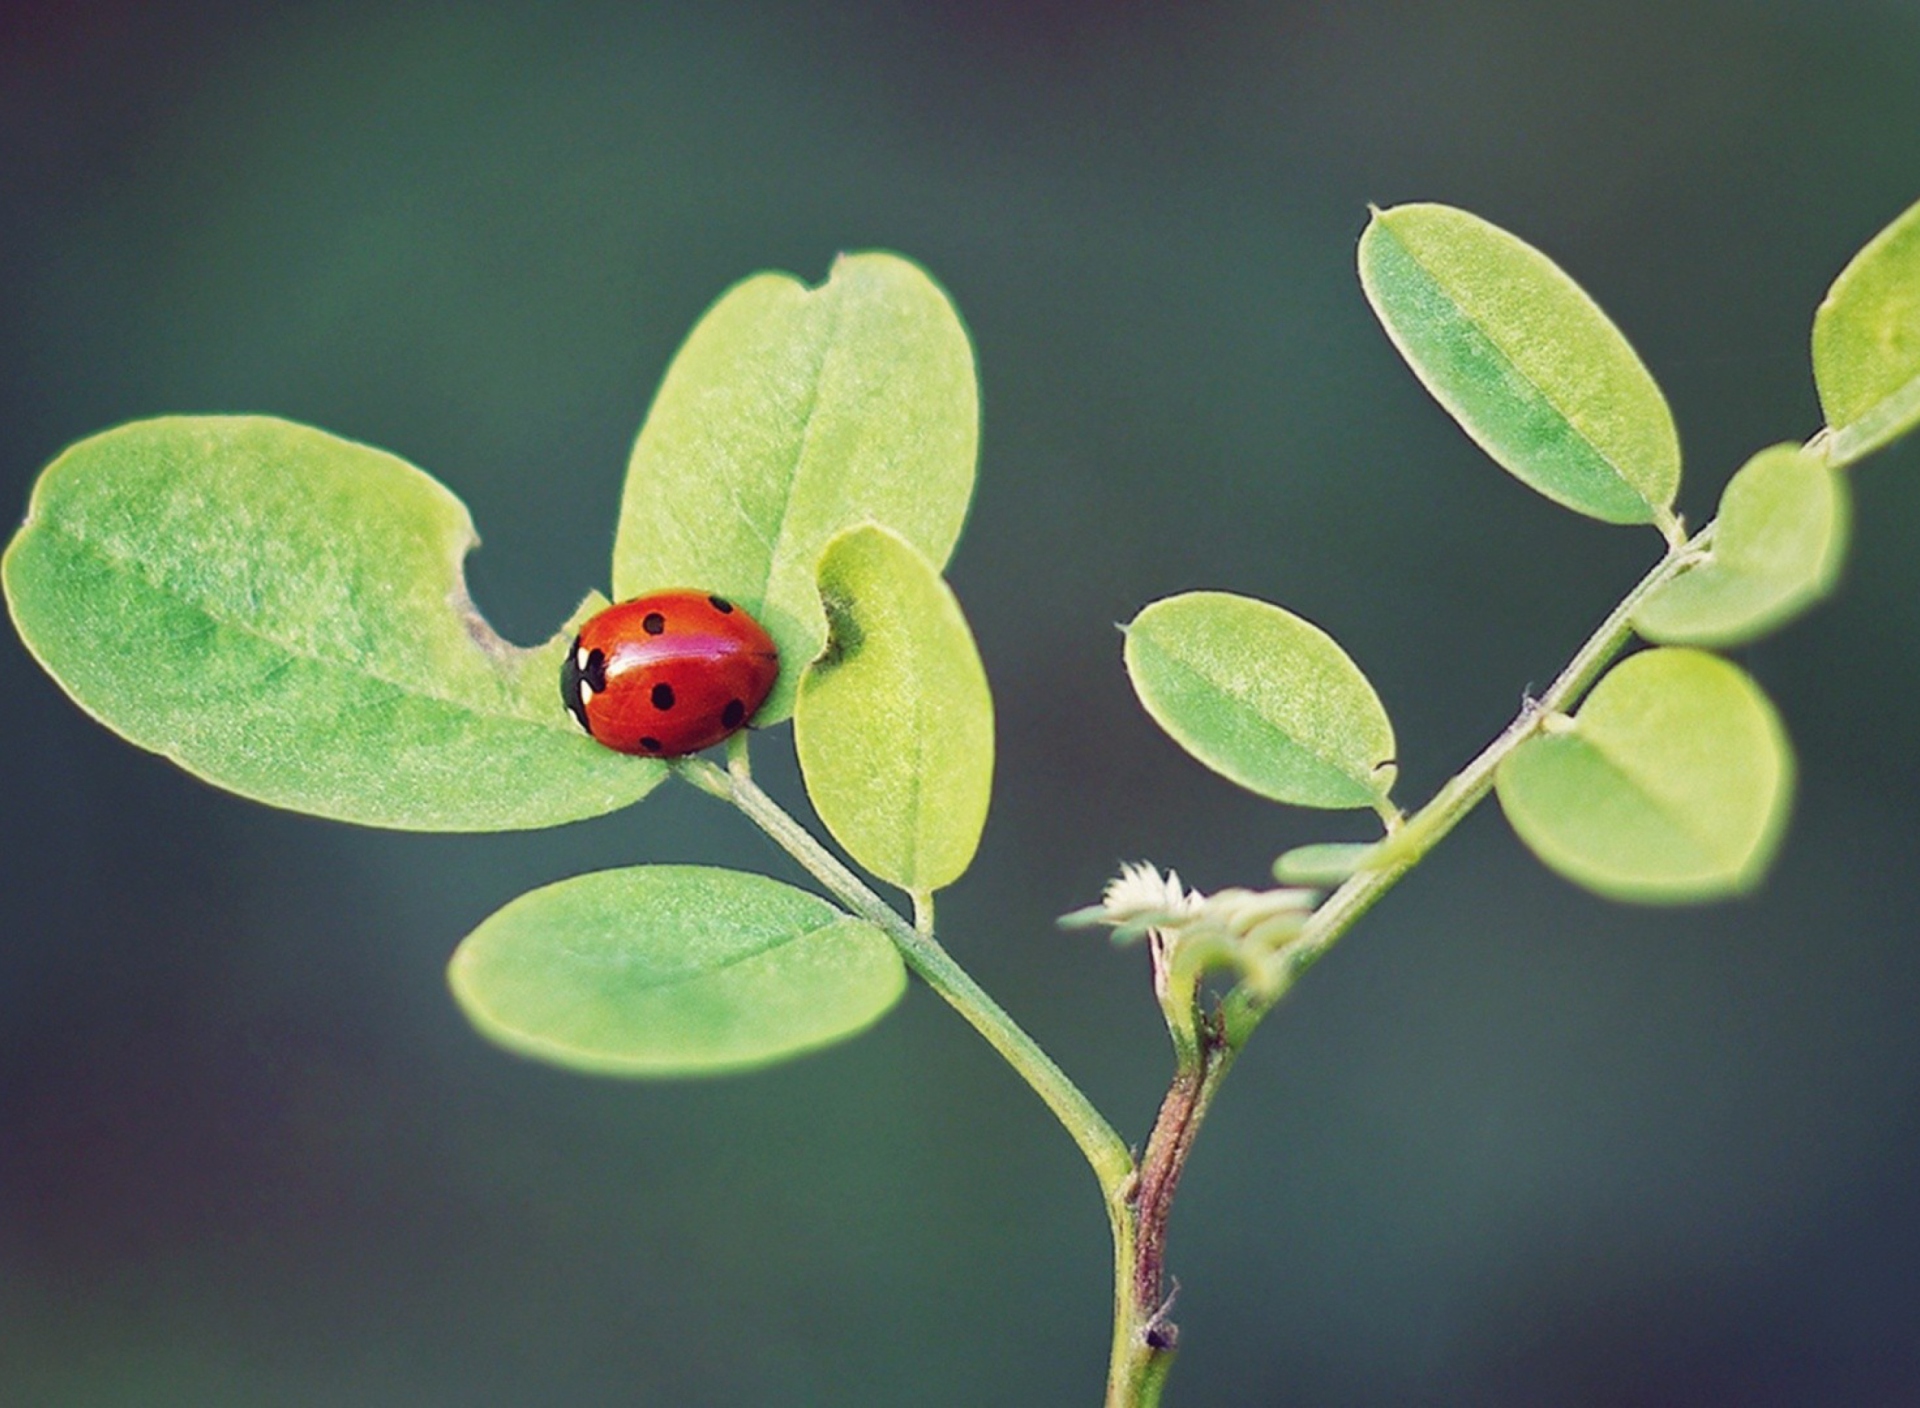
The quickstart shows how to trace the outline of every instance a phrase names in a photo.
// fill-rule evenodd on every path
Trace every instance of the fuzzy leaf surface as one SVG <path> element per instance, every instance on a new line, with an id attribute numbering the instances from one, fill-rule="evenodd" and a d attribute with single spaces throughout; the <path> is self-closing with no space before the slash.
<path id="1" fill-rule="evenodd" d="M 699 1075 L 766 1065 L 845 1038 L 867 1027 L 894 1004 L 904 989 L 905 973 L 896 949 L 881 931 L 806 892 L 759 875 L 702 866 L 657 865 L 588 873 L 526 893 L 493 914 L 460 944 L 449 965 L 449 983 L 461 1007 L 484 1036 L 521 1054 L 583 1072 L 642 1077 Z"/>
<path id="2" fill-rule="evenodd" d="M 804 672 L 795 712 L 795 743 L 808 793 L 818 814 L 841 845 L 871 873 L 913 892 L 929 892 L 953 883 L 971 863 L 988 813 L 994 762 L 994 721 L 991 691 L 970 630 L 955 597 L 933 564 L 901 536 L 869 524 L 835 538 L 820 562 L 819 590 L 831 623 L 830 648 Z"/>
<path id="3" fill-rule="evenodd" d="M 1149 604 L 1126 628 L 1124 659 L 1131 681 L 1146 711 L 1176 742 L 1206 766 L 1264 797 L 1290 804 L 1337 809 L 1384 805 L 1395 779 L 1395 745 L 1391 723 L 1371 684 L 1338 644 L 1320 628 L 1277 606 L 1225 592 L 1193 592 Z"/>
<path id="4" fill-rule="evenodd" d="M 1590 517 L 1613 523 L 1658 523 L 1669 518 L 1682 467 L 1677 433 L 1669 408 L 1655 381 L 1620 331 L 1584 290 L 1543 254 L 1509 233 L 1465 211 L 1434 204 L 1411 204 L 1375 212 L 1360 240 L 1359 265 L 1363 289 L 1388 334 L 1419 379 L 1471 437 L 1501 466 L 1543 495 Z"/>
<path id="5" fill-rule="evenodd" d="M 1567 729 L 1535 735 L 1503 761 L 1496 776 L 1502 807 L 1522 841 L 1549 867 L 1590 890 L 1617 899 L 1655 903 L 1699 901 L 1738 894 L 1757 884 L 1771 859 L 1790 809 L 1794 770 L 1791 749 L 1771 702 L 1744 672 L 1717 656 L 1689 648 L 1659 648 L 1631 656 L 1601 679 Z"/>
<path id="6" fill-rule="evenodd" d="M 1830 464 L 1847 465 L 1920 425 L 1920 203 L 1901 214 L 1862 249 L 1835 280 L 1815 314 L 1811 347 L 1816 384 L 1831 434 L 1826 446 Z"/>
<path id="7" fill-rule="evenodd" d="M 1643 637 L 1661 643 L 1725 647 L 1755 639 L 1791 619 L 1830 592 L 1844 560 L 1850 525 L 1849 491 L 1841 473 L 1796 445 L 1786 444 L 1760 451 L 1737 472 L 1722 495 L 1709 557 L 1657 588 L 1638 608 L 1632 622 Z"/>
<path id="8" fill-rule="evenodd" d="M 548 826 L 612 811 L 642 797 L 665 775 L 660 764 L 608 753 L 575 729 L 559 700 L 561 637 L 532 650 L 507 644 L 475 613 L 464 584 L 463 559 L 476 540 L 465 505 L 430 476 L 388 453 L 282 420 L 241 417 L 170 417 L 128 424 L 71 446 L 39 478 L 24 525 L 5 552 L 4 577 L 9 609 L 27 647 L 81 707 L 114 731 L 214 784 L 271 805 L 365 824 L 417 830 L 484 831 Z"/>
<path id="9" fill-rule="evenodd" d="M 611 576 L 617 600 L 672 586 L 714 591 L 744 605 L 773 635 L 787 668 L 755 720 L 765 726 L 790 715 L 798 672 L 824 648 L 828 628 L 814 580 L 821 553 L 836 533 L 869 520 L 892 528 L 938 566 L 945 565 L 961 528 L 972 493 L 978 432 L 977 388 L 970 341 L 947 297 L 918 266 L 891 254 L 841 256 L 825 284 L 811 290 L 785 274 L 760 274 L 730 289 L 696 326 L 667 372 L 629 462 Z"/>

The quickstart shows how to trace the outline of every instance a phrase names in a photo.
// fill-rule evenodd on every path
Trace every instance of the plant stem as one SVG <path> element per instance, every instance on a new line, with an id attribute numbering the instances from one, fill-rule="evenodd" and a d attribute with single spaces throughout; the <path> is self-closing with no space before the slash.
<path id="1" fill-rule="evenodd" d="M 1506 729 L 1382 844 L 1385 860 L 1352 876 L 1317 908 L 1300 933 L 1275 956 L 1282 967 L 1282 981 L 1271 990 L 1256 993 L 1243 984 L 1235 988 L 1222 1006 L 1228 1043 L 1237 1049 L 1293 982 L 1483 799 L 1493 785 L 1499 765 L 1554 717 L 1571 708 L 1632 639 L 1631 617 L 1648 595 L 1692 563 L 1711 543 L 1715 524 L 1709 523 L 1690 539 L 1671 543 L 1668 550 L 1590 635 L 1543 694 L 1526 702 Z"/>
<path id="2" fill-rule="evenodd" d="M 1190 1059 L 1183 1058 L 1156 1118 L 1131 1196 L 1132 1228 L 1128 1264 L 1119 1265 L 1114 1349 L 1107 1397 L 1108 1408 L 1150 1408 L 1158 1402 L 1178 1347 L 1178 1328 L 1170 1317 L 1177 1281 L 1170 1292 L 1164 1265 L 1168 1222 L 1178 1185 L 1202 1122 L 1237 1052 L 1222 1040 L 1219 1025 L 1208 1021 L 1199 1026 L 1199 1042 Z"/>
<path id="3" fill-rule="evenodd" d="M 1158 1403 L 1178 1342 L 1164 1268 L 1168 1215 L 1198 1129 L 1224 1077 L 1255 1026 L 1297 977 L 1462 819 L 1491 789 L 1499 764 L 1552 718 L 1572 707 L 1632 638 L 1631 615 L 1648 594 L 1694 561 L 1711 541 L 1712 525 L 1683 542 L 1676 521 L 1667 532 L 1670 548 L 1592 633 L 1541 697 L 1527 702 L 1503 732 L 1382 844 L 1386 860 L 1351 877 L 1317 909 L 1299 935 L 1276 955 L 1283 981 L 1263 992 L 1243 982 L 1232 989 L 1211 1021 L 1193 1010 L 1197 994 L 1193 976 L 1168 971 L 1163 994 L 1178 1067 L 1148 1142 L 1131 1198 L 1132 1226 L 1124 1241 L 1116 1231 L 1117 1272 L 1115 1340 L 1108 1390 L 1107 1408 L 1151 1408 Z"/>
<path id="4" fill-rule="evenodd" d="M 1487 795 L 1502 761 L 1579 698 L 1632 639 L 1631 616 L 1646 596 L 1687 566 L 1710 544 L 1713 524 L 1683 542 L 1677 520 L 1666 526 L 1670 549 L 1600 624 L 1538 700 L 1530 699 L 1502 733 L 1383 842 L 1383 860 L 1353 875 L 1318 907 L 1298 936 L 1276 955 L 1283 981 L 1265 991 L 1237 984 L 1211 1019 L 1199 1014 L 1197 975 L 1155 972 L 1168 1015 L 1177 1068 L 1138 1166 L 1120 1137 L 1065 1074 L 933 938 L 931 895 L 915 895 L 913 923 L 900 915 L 750 779 L 744 747 L 733 751 L 726 771 L 700 759 L 677 760 L 672 766 L 687 781 L 736 806 L 852 911 L 887 932 L 911 967 L 1006 1059 L 1049 1107 L 1085 1155 L 1102 1189 L 1114 1248 L 1114 1320 L 1105 1408 L 1157 1408 L 1178 1346 L 1164 1261 L 1168 1221 L 1182 1173 L 1218 1088 L 1253 1029 L 1296 979 Z"/>
<path id="5" fill-rule="evenodd" d="M 941 946 L 932 935 L 909 923 L 739 769 L 724 771 L 701 759 L 684 759 L 672 764 L 682 777 L 715 796 L 734 804 L 855 914 L 887 932 L 909 966 L 992 1045 L 1051 1110 L 1084 1154 L 1109 1201 L 1134 1174 L 1134 1161 L 1124 1141 L 1068 1076 Z"/>
<path id="6" fill-rule="evenodd" d="M 1138 1384 L 1137 1375 L 1122 1379 L 1122 1359 L 1133 1348 L 1136 1301 L 1132 1293 L 1136 1240 L 1132 1195 L 1139 1182 L 1132 1153 L 1113 1128 L 1064 1072 L 938 943 L 933 934 L 931 896 L 915 896 L 915 922 L 909 923 L 751 780 L 743 748 L 730 755 L 731 769 L 724 771 L 701 759 L 676 760 L 672 765 L 686 781 L 736 806 L 854 913 L 886 931 L 912 969 L 989 1042 L 1041 1098 L 1080 1148 L 1099 1183 L 1109 1222 L 1115 1265 L 1114 1337 L 1109 1373 L 1108 1408 L 1154 1408 L 1159 1387 L 1116 1397 L 1116 1385 Z M 1155 1383 L 1165 1380 L 1162 1366 Z"/>

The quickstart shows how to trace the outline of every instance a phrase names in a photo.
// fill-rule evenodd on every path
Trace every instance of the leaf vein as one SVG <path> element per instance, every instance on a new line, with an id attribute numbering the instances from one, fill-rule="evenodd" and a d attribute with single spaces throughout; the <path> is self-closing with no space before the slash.
<path id="1" fill-rule="evenodd" d="M 837 343 L 844 302 L 843 298 L 830 298 L 827 307 L 827 325 L 819 359 L 809 383 L 807 403 L 800 414 L 798 443 L 790 471 L 785 477 L 779 517 L 768 550 L 766 575 L 762 587 L 762 601 L 768 596 L 780 564 L 801 476 L 808 462 L 808 454 L 820 405 L 822 384 Z M 826 295 L 827 289 L 817 290 L 818 295 Z"/>
<path id="2" fill-rule="evenodd" d="M 478 701 L 422 686 L 428 682 L 421 674 L 396 679 L 389 674 L 319 652 L 302 650 L 241 617 L 224 614 L 205 601 L 156 576 L 137 554 L 117 552 L 99 540 L 92 539 L 55 520 L 44 520 L 36 525 L 36 531 L 51 532 L 104 562 L 109 569 L 133 577 L 153 591 L 197 613 L 208 625 L 208 634 L 227 629 L 263 642 L 288 657 L 374 681 L 401 693 L 441 703 L 480 718 L 532 724 L 564 732 L 564 720 L 545 720 L 520 710 L 483 707 Z M 479 651 L 493 680 L 505 691 L 512 683 L 499 672 L 496 657 L 485 650 Z M 526 657 L 535 653 L 520 647 L 511 647 Z"/>
<path id="3" fill-rule="evenodd" d="M 1491 352 L 1519 383 L 1523 384 L 1569 428 L 1580 443 L 1623 484 L 1656 514 L 1664 505 L 1654 503 L 1613 457 L 1600 447 L 1585 430 L 1536 379 L 1523 370 L 1505 344 L 1455 296 L 1453 289 L 1404 241 L 1399 241 L 1408 258 L 1444 293 L 1465 324 L 1484 340 Z"/>

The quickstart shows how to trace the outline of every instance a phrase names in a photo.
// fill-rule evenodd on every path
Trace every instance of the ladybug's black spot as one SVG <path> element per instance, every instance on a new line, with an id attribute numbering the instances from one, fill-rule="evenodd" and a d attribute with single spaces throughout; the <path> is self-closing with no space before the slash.
<path id="1" fill-rule="evenodd" d="M 734 609 L 733 605 L 725 598 L 715 595 L 709 597 L 709 601 L 716 610 L 723 614 L 730 614 Z"/>
<path id="2" fill-rule="evenodd" d="M 729 701 L 723 710 L 721 718 L 723 725 L 730 730 L 738 728 L 744 720 L 746 712 L 743 701 L 736 699 Z"/>
<path id="3" fill-rule="evenodd" d="M 649 613 L 643 618 L 642 628 L 648 635 L 659 635 L 665 630 L 664 616 L 658 611 Z"/>
<path id="4" fill-rule="evenodd" d="M 660 752 L 662 746 L 659 740 L 649 736 L 640 738 L 639 742 L 642 749 L 649 752 Z"/>
<path id="5" fill-rule="evenodd" d="M 654 708 L 662 711 L 669 710 L 674 706 L 675 700 L 674 692 L 670 684 L 662 682 L 653 686 L 650 697 Z"/>

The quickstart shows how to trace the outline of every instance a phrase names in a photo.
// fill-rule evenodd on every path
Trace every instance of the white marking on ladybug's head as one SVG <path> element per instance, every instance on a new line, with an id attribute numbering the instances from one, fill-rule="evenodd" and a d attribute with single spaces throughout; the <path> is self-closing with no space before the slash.
<path id="1" fill-rule="evenodd" d="M 576 668 L 582 671 L 586 670 L 590 657 L 590 649 L 582 643 L 576 650 Z"/>
<path id="2" fill-rule="evenodd" d="M 595 692 L 594 686 L 589 679 L 582 675 L 578 681 L 579 694 L 583 701 L 591 699 Z"/>

